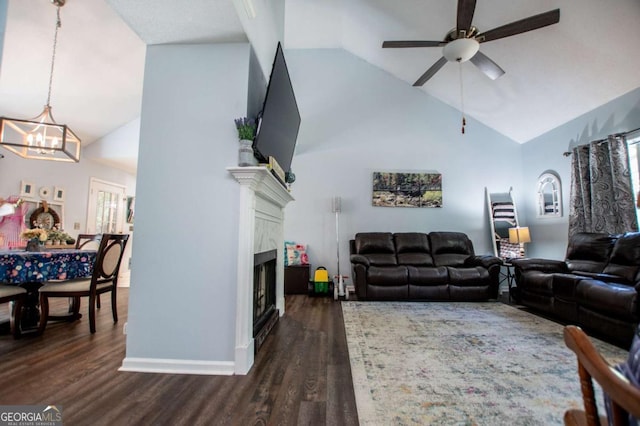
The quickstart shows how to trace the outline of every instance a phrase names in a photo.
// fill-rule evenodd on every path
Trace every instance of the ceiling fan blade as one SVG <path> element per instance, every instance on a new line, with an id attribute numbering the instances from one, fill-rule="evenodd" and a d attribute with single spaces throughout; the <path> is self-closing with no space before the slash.
<path id="1" fill-rule="evenodd" d="M 505 71 L 493 61 L 485 55 L 479 51 L 469 60 L 477 67 L 486 75 L 493 80 L 494 80 L 503 75 Z"/>
<path id="2" fill-rule="evenodd" d="M 447 63 L 447 58 L 442 57 L 428 69 L 412 86 L 421 86 L 434 75 Z"/>
<path id="3" fill-rule="evenodd" d="M 476 36 L 476 40 L 480 42 L 486 42 L 522 33 L 558 23 L 560 16 L 560 12 L 559 8 L 554 10 L 550 11 L 507 24 L 506 25 L 489 30 Z"/>
<path id="4" fill-rule="evenodd" d="M 444 46 L 447 42 L 439 41 L 384 41 L 382 45 L 383 48 L 403 48 L 424 47 L 433 47 Z"/>
<path id="5" fill-rule="evenodd" d="M 457 13 L 457 29 L 458 33 L 461 31 L 468 31 L 470 29 L 475 10 L 476 4 L 476 0 L 458 0 Z"/>

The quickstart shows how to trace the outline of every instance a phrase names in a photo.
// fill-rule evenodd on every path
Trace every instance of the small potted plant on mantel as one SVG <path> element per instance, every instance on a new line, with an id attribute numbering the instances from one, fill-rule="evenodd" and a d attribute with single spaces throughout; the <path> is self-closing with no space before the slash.
<path id="1" fill-rule="evenodd" d="M 238 166 L 244 167 L 247 166 L 254 166 L 258 164 L 254 154 L 252 146 L 256 133 L 257 126 L 255 120 L 245 117 L 234 119 L 238 134 L 240 144 L 238 162 Z"/>

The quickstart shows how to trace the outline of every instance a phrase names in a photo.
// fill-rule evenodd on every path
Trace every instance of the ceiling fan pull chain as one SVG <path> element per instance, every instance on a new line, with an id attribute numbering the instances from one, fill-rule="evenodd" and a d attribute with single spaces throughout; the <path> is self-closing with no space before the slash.
<path id="1" fill-rule="evenodd" d="M 462 66 L 462 62 L 458 61 L 459 65 L 460 85 L 461 109 L 462 117 L 462 122 L 461 133 L 465 135 L 465 130 L 466 122 L 464 110 L 463 88 L 463 83 Z"/>

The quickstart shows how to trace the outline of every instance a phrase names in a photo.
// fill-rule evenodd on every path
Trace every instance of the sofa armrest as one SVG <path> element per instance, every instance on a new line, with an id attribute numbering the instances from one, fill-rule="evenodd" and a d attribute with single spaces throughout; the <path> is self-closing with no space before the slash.
<path id="1" fill-rule="evenodd" d="M 465 266 L 480 266 L 489 269 L 494 265 L 502 265 L 502 260 L 496 256 L 490 255 L 475 255 L 471 256 L 465 260 Z"/>
<path id="2" fill-rule="evenodd" d="M 358 254 L 355 254 L 350 256 L 351 263 L 356 264 L 361 264 L 366 266 L 370 266 L 370 263 L 368 258 L 362 255 Z"/>
<path id="3" fill-rule="evenodd" d="M 368 265 L 360 263 L 352 263 L 352 281 L 355 288 L 355 291 L 358 299 L 362 300 L 366 300 L 367 296 L 367 275 Z"/>
<path id="4" fill-rule="evenodd" d="M 547 273 L 568 273 L 569 271 L 567 266 L 564 261 L 536 258 L 529 259 L 511 259 L 510 262 L 515 268 L 521 271 L 535 270 Z"/>

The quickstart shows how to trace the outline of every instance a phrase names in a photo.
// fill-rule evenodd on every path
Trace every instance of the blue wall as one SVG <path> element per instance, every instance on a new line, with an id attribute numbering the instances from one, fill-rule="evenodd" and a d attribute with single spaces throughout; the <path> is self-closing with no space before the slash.
<path id="1" fill-rule="evenodd" d="M 517 196 L 521 185 L 521 145 L 473 120 L 468 120 L 465 136 L 460 133 L 461 116 L 459 111 L 341 49 L 286 50 L 285 54 L 302 117 L 302 122 L 292 168 L 297 178 L 291 189 L 296 201 L 286 207 L 285 239 L 309 244 L 310 259 L 314 268 L 322 264 L 336 274 L 336 252 L 335 216 L 330 209 L 332 196 L 342 196 L 343 211 L 340 215 L 340 261 L 342 274 L 350 274 L 348 242 L 357 232 L 376 231 L 465 231 L 472 239 L 477 253 L 492 253 L 488 216 L 484 188 L 488 187 L 491 192 L 506 192 L 512 186 Z M 443 207 L 438 209 L 372 207 L 372 174 L 376 171 L 435 171 L 442 174 L 443 188 Z"/>
<path id="2" fill-rule="evenodd" d="M 141 119 L 136 208 L 136 243 L 133 248 L 134 266 L 131 277 L 126 363 L 130 359 L 163 360 L 180 360 L 186 364 L 196 361 L 211 362 L 204 367 L 214 369 L 234 360 L 236 295 L 236 259 L 237 255 L 239 186 L 225 168 L 237 164 L 238 142 L 233 119 L 246 113 L 248 71 L 250 54 L 248 43 L 209 45 L 152 45 L 147 49 Z"/>
<path id="3" fill-rule="evenodd" d="M 533 241 L 526 248 L 528 257 L 564 258 L 567 243 L 570 172 L 570 158 L 561 155 L 574 146 L 640 126 L 640 88 L 522 145 L 517 143 L 473 120 L 468 120 L 467 134 L 460 135 L 460 112 L 343 50 L 337 49 L 300 50 L 288 49 L 285 53 L 302 118 L 302 122 L 292 169 L 298 178 L 291 188 L 296 201 L 286 208 L 285 239 L 308 244 L 312 267 L 326 266 L 335 274 L 336 256 L 335 214 L 331 212 L 332 196 L 342 196 L 343 211 L 340 215 L 340 262 L 342 274 L 349 274 L 348 241 L 359 231 L 421 231 L 448 230 L 467 232 L 479 254 L 492 252 L 484 187 L 491 192 L 506 192 L 512 186 L 522 226 L 530 226 Z M 443 207 L 439 209 L 382 208 L 371 206 L 372 175 L 373 171 L 436 171 L 443 174 Z M 548 169 L 557 172 L 562 180 L 564 216 L 560 218 L 538 218 L 536 207 L 537 178 Z"/>
<path id="4" fill-rule="evenodd" d="M 527 246 L 527 255 L 531 257 L 540 257 L 564 259 L 568 237 L 568 218 L 571 171 L 571 157 L 561 155 L 566 151 L 570 151 L 573 147 L 603 138 L 610 134 L 627 131 L 640 127 L 640 88 L 622 96 L 522 145 L 522 173 L 524 196 L 520 208 L 520 213 L 525 215 L 526 223 L 530 226 L 532 243 Z M 537 216 L 536 203 L 537 179 L 546 170 L 554 170 L 561 177 L 563 194 L 563 218 L 542 218 Z"/>

